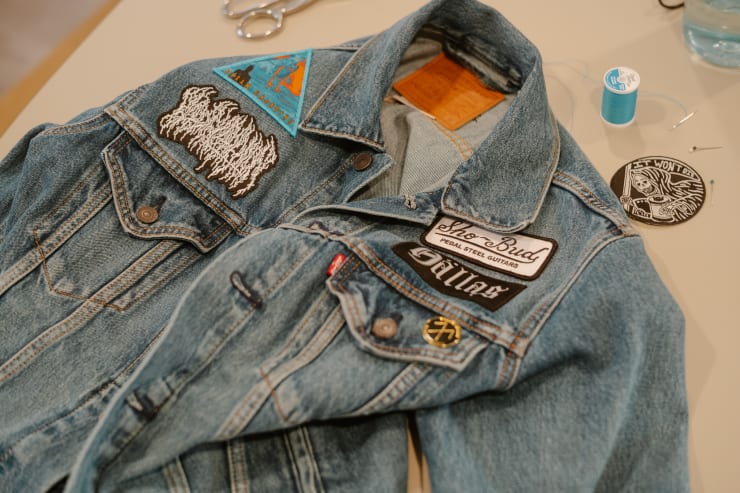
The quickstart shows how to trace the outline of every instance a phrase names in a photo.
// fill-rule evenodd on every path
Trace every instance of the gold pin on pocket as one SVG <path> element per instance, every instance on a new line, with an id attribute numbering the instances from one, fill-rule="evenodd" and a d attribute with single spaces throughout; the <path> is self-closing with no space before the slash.
<path id="1" fill-rule="evenodd" d="M 461 339 L 462 333 L 460 325 L 456 322 L 450 319 L 440 316 L 428 319 L 422 330 L 422 334 L 425 341 L 430 344 L 437 347 L 445 348 L 453 346 L 459 343 Z"/>

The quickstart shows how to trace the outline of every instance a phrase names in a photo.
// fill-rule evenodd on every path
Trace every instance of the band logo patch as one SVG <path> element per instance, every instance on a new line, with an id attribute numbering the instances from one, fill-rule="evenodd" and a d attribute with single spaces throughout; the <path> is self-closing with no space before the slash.
<path id="1" fill-rule="evenodd" d="M 425 244 L 459 256 L 479 265 L 523 279 L 530 280 L 539 276 L 557 248 L 557 244 L 555 240 L 522 234 L 502 234 L 490 231 L 458 219 L 443 217 L 436 221 L 424 235 L 422 239 Z"/>
<path id="2" fill-rule="evenodd" d="M 398 256 L 411 266 L 420 277 L 438 291 L 446 295 L 472 301 L 492 311 L 497 309 L 504 305 L 525 288 L 524 285 L 498 280 L 484 275 L 464 266 L 450 258 L 422 245 L 411 242 L 395 244 L 392 249 Z"/>
<path id="3" fill-rule="evenodd" d="M 619 197 L 625 211 L 631 218 L 644 223 L 656 225 L 669 225 L 681 223 L 693 217 L 701 208 L 705 200 L 706 189 L 703 181 L 697 172 L 687 164 L 671 158 L 651 156 L 633 160 L 618 170 L 612 178 L 610 185 L 615 194 Z"/>
<path id="4" fill-rule="evenodd" d="M 214 72 L 252 100 L 273 118 L 293 136 L 297 134 L 309 71 L 312 49 L 292 53 L 255 58 L 222 67 L 215 68 Z"/>
<path id="5" fill-rule="evenodd" d="M 254 117 L 241 112 L 238 102 L 228 99 L 215 100 L 219 92 L 212 86 L 189 86 L 182 92 L 180 100 L 176 107 L 161 116 L 158 122 L 158 132 L 160 136 L 181 144 L 198 160 L 195 172 L 203 172 L 208 180 L 214 180 L 226 186 L 233 198 L 241 198 L 256 187 L 261 177 L 277 163 L 279 158 L 277 140 L 274 135 L 267 136 L 261 132 Z"/>

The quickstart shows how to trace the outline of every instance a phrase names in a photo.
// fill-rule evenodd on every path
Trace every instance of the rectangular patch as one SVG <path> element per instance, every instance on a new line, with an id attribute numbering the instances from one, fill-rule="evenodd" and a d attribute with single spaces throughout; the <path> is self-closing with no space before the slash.
<path id="1" fill-rule="evenodd" d="M 440 53 L 431 61 L 415 72 L 395 83 L 393 87 L 419 110 L 432 115 L 448 130 L 456 130 L 505 99 L 502 93 L 489 89 L 482 84 L 476 75 L 447 57 L 444 53 Z"/>
<path id="2" fill-rule="evenodd" d="M 495 279 L 481 274 L 430 248 L 413 242 L 395 244 L 392 249 L 398 256 L 411 266 L 420 277 L 436 290 L 446 295 L 472 301 L 492 311 L 499 308 L 508 302 L 527 286 Z"/>
<path id="3" fill-rule="evenodd" d="M 527 280 L 538 277 L 549 261 L 557 248 L 557 242 L 551 239 L 522 234 L 500 234 L 458 219 L 441 217 L 427 230 L 422 239 L 425 244 L 459 256 L 484 267 Z"/>

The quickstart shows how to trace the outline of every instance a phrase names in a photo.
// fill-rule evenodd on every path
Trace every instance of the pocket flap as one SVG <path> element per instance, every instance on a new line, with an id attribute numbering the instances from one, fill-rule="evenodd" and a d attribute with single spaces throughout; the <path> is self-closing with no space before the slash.
<path id="1" fill-rule="evenodd" d="M 385 358 L 414 362 L 420 362 L 462 370 L 489 342 L 464 327 L 456 319 L 446 317 L 393 289 L 371 271 L 356 257 L 351 257 L 326 281 L 330 290 L 339 298 L 349 330 L 362 349 Z"/>
<path id="2" fill-rule="evenodd" d="M 140 238 L 175 239 L 187 241 L 204 253 L 209 251 L 225 239 L 232 229 L 222 218 L 214 213 L 202 200 L 167 173 L 160 165 L 138 146 L 130 135 L 124 133 L 107 147 L 103 154 L 103 158 L 111 178 L 114 200 L 121 223 L 128 233 Z"/>

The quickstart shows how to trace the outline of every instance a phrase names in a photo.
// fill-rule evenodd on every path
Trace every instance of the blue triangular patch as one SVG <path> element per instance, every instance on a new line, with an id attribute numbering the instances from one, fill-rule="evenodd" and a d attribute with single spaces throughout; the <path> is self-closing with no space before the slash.
<path id="1" fill-rule="evenodd" d="M 215 68 L 213 71 L 251 99 L 271 116 L 293 136 L 296 135 L 302 108 L 311 60 L 312 50 L 308 49 L 303 51 L 254 58 L 226 66 Z"/>

